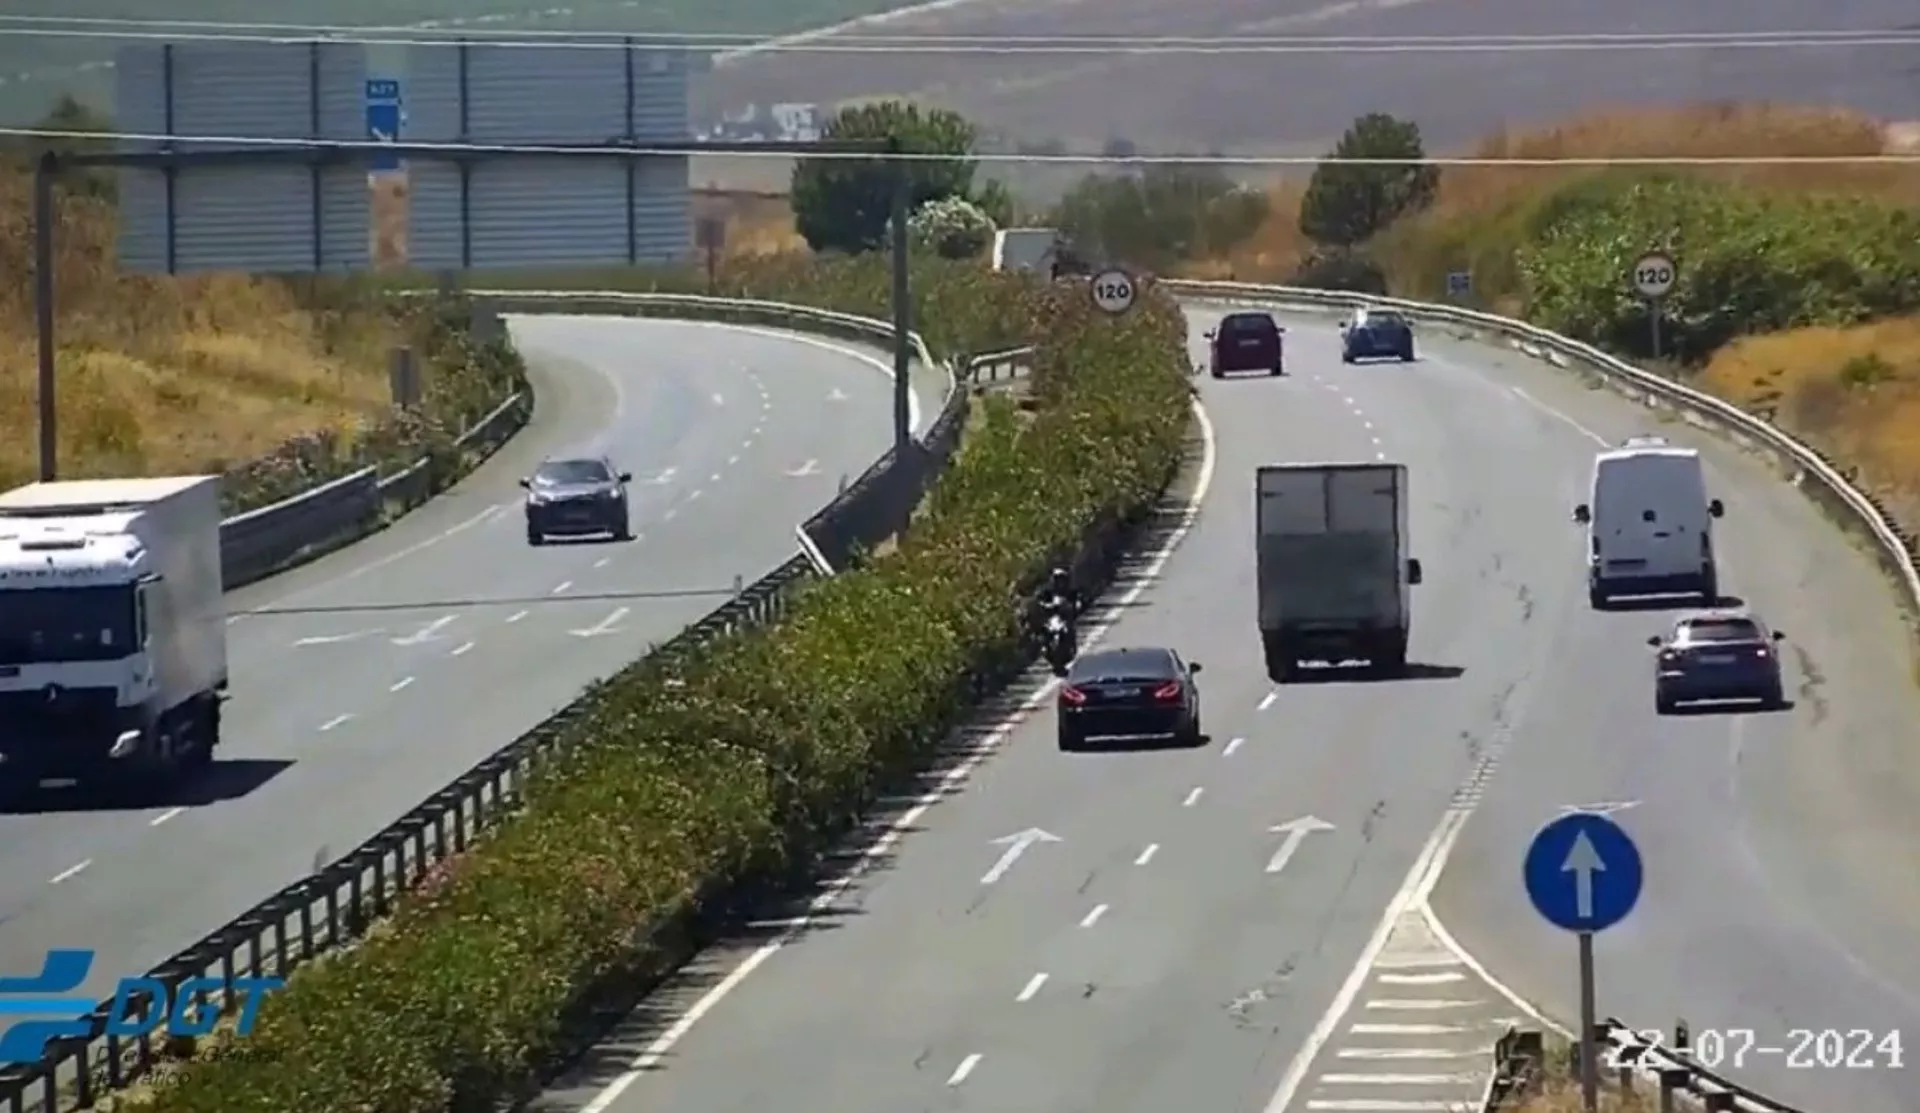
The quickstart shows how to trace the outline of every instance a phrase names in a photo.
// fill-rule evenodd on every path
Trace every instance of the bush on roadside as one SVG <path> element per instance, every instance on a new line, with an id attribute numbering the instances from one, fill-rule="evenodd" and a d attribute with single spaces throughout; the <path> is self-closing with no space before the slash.
<path id="1" fill-rule="evenodd" d="M 1646 306 L 1627 285 L 1626 272 L 1645 250 L 1668 250 L 1680 260 L 1678 283 L 1664 301 L 1668 351 L 1685 359 L 1702 359 L 1737 336 L 1814 325 L 1845 325 L 1920 307 L 1920 213 L 1866 200 L 1755 195 L 1721 183 L 1679 177 L 1613 174 L 1577 183 L 1555 193 L 1536 209 L 1518 259 L 1530 319 L 1548 329 L 1634 355 L 1650 355 Z"/>
<path id="2" fill-rule="evenodd" d="M 967 710 L 981 676 L 1000 670 L 1018 653 L 1017 602 L 1048 561 L 1080 546 L 1092 533 L 1143 513 L 1174 474 L 1189 427 L 1185 322 L 1172 302 L 1152 292 L 1121 319 L 1100 317 L 1080 292 L 962 266 L 927 264 L 919 271 L 921 319 L 945 351 L 983 350 L 1031 338 L 1037 345 L 1032 413 L 993 404 L 898 550 L 803 591 L 778 625 L 719 640 L 674 661 L 672 687 L 659 660 L 643 660 L 591 690 L 545 729 L 561 739 L 560 756 L 533 784 L 526 809 L 434 877 L 356 949 L 306 969 L 265 1006 L 256 1032 L 159 1083 L 150 1108 L 156 1113 L 415 1112 L 492 1109 L 529 1083 L 570 1035 L 563 1018 L 586 985 L 649 961 L 647 929 L 729 883 L 794 864 L 869 802 L 889 776 L 923 759 Z M 730 278 L 751 293 L 870 313 L 883 299 L 885 266 L 855 260 L 804 267 L 787 263 Z"/>

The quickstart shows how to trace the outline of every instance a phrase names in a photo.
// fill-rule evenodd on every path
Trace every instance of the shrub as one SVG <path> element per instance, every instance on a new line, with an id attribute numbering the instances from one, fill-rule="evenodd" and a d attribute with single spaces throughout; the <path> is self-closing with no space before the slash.
<path id="1" fill-rule="evenodd" d="M 993 241 L 997 225 L 979 206 L 961 197 L 951 197 L 927 203 L 915 212 L 909 222 L 910 234 L 918 245 L 944 259 L 961 260 L 978 257 Z"/>
<path id="2" fill-rule="evenodd" d="M 1545 327 L 1633 354 L 1646 354 L 1649 341 L 1645 307 L 1624 278 L 1635 256 L 1654 248 L 1672 251 L 1680 262 L 1678 283 L 1663 303 L 1671 352 L 1701 359 L 1739 335 L 1814 325 L 1846 325 L 1920 306 L 1920 214 L 1867 200 L 1765 196 L 1699 179 L 1613 175 L 1563 188 L 1537 209 L 1519 260 L 1530 318 Z"/>
<path id="3" fill-rule="evenodd" d="M 943 347 L 982 349 L 1029 337 L 1037 342 L 1031 415 L 993 405 L 897 551 L 803 591 L 779 625 L 714 642 L 673 664 L 680 685 L 666 687 L 661 663 L 643 660 L 586 693 L 567 717 L 542 728 L 562 739 L 561 756 L 534 781 L 526 808 L 477 849 L 455 860 L 355 950 L 304 970 L 266 1006 L 253 1036 L 183 1068 L 155 1089 L 155 1113 L 362 1110 L 402 1113 L 489 1109 L 527 1083 L 568 1035 L 561 1018 L 586 985 L 652 959 L 645 930 L 729 882 L 794 863 L 869 801 L 887 776 L 924 757 L 968 709 L 979 682 L 1018 654 L 1017 601 L 1049 560 L 1149 506 L 1177 467 L 1188 425 L 1184 322 L 1174 304 L 1150 292 L 1126 318 L 1098 318 L 1082 293 L 949 264 L 923 268 L 920 305 L 972 310 L 938 325 Z M 865 303 L 886 269 L 856 260 L 735 277 L 761 296 L 801 297 L 847 309 Z"/>

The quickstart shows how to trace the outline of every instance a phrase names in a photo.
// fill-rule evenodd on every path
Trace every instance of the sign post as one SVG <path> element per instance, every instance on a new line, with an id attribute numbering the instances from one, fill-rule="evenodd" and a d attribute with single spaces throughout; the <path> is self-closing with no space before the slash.
<path id="1" fill-rule="evenodd" d="M 1633 265 L 1629 277 L 1633 289 L 1647 303 L 1649 315 L 1652 357 L 1658 360 L 1662 355 L 1662 302 L 1677 282 L 1677 264 L 1671 256 L 1662 252 L 1650 252 L 1637 259 Z"/>
<path id="2" fill-rule="evenodd" d="M 1089 294 L 1096 308 L 1112 316 L 1118 316 L 1127 312 L 1134 304 L 1137 294 L 1137 283 L 1126 270 L 1111 268 L 1095 274 L 1090 281 Z"/>
<path id="3" fill-rule="evenodd" d="M 1625 830 L 1604 814 L 1577 812 L 1562 816 L 1540 829 L 1527 849 L 1523 867 L 1523 882 L 1533 906 L 1549 923 L 1577 935 L 1580 1014 L 1580 1069 L 1584 1108 L 1589 1113 L 1597 1112 L 1599 1075 L 1593 935 L 1625 920 L 1639 899 L 1644 879 L 1641 855 Z"/>
<path id="4" fill-rule="evenodd" d="M 370 142 L 392 144 L 398 143 L 401 124 L 401 88 L 398 79 L 366 79 L 365 86 L 365 111 L 367 138 Z M 400 168 L 400 160 L 396 155 L 380 152 L 372 158 L 369 168 L 372 174 L 385 174 L 397 172 Z"/>

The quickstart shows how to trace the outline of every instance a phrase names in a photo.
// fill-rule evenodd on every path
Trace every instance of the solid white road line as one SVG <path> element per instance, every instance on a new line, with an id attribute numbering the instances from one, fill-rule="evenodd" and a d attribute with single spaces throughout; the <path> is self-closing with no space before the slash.
<path id="1" fill-rule="evenodd" d="M 1340 1049 L 1336 1054 L 1338 1058 L 1364 1060 L 1395 1060 L 1466 1059 L 1485 1060 L 1488 1054 L 1484 1049 L 1455 1049 L 1416 1047 L 1412 1048 L 1389 1048 L 1357 1047 Z"/>
<path id="2" fill-rule="evenodd" d="M 1416 985 L 1432 985 L 1463 981 L 1467 976 L 1457 971 L 1438 971 L 1440 972 L 1413 974 L 1385 973 L 1377 975 L 1378 980 L 1385 984 Z"/>
<path id="3" fill-rule="evenodd" d="M 652 1069 L 704 1018 L 761 966 L 795 940 L 815 918 L 832 907 L 850 887 L 938 802 L 959 786 L 1035 710 L 1052 698 L 1058 680 L 1049 679 L 998 725 L 981 746 L 951 768 L 859 854 L 853 866 L 832 881 L 809 905 L 807 913 L 779 935 L 753 952 L 696 1001 L 678 1019 L 636 1055 L 627 1069 L 608 1082 L 578 1113 L 606 1113 L 623 1094 Z M 1179 523 L 1148 562 L 1143 575 L 1124 592 L 1103 622 L 1089 626 L 1082 646 L 1094 644 L 1159 577 L 1165 565 L 1193 527 L 1213 480 L 1217 462 L 1217 438 L 1209 416 L 1196 398 L 1192 407 L 1202 439 L 1202 457 L 1190 502 Z"/>
<path id="4" fill-rule="evenodd" d="M 1465 1025 L 1425 1023 L 1356 1023 L 1347 1030 L 1354 1034 L 1375 1035 L 1418 1035 L 1423 1036 L 1459 1034 L 1471 1030 Z"/>

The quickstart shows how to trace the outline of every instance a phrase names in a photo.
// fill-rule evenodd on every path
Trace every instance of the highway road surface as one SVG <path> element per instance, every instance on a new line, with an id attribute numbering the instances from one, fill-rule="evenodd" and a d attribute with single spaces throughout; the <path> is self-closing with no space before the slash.
<path id="1" fill-rule="evenodd" d="M 1797 914 L 1757 895 L 1788 876 L 1734 857 L 1750 830 L 1760 859 L 1813 822 L 1781 801 L 1834 779 L 1816 763 L 1789 766 L 1800 745 L 1879 748 L 1872 709 L 1904 666 L 1888 605 L 1865 563 L 1759 464 L 1717 448 L 1710 452 L 1731 589 L 1748 592 L 1810 655 L 1795 668 L 1804 695 L 1789 714 L 1654 723 L 1646 637 L 1662 613 L 1595 614 L 1586 608 L 1581 534 L 1569 519 L 1599 444 L 1658 426 L 1659 418 L 1538 364 L 1426 330 L 1420 362 L 1342 367 L 1330 317 L 1287 314 L 1292 376 L 1202 384 L 1214 446 L 1193 528 L 1114 618 L 1106 643 L 1170 643 L 1201 663 L 1208 743 L 1199 749 L 1059 755 L 1048 708 L 1014 719 L 964 782 L 916 805 L 863 874 L 824 893 L 811 923 L 767 930 L 704 955 L 538 1104 L 545 1113 L 745 1113 L 773 1106 L 825 1113 L 968 1109 L 1006 1113 L 1452 1110 L 1479 1099 L 1491 1040 L 1535 999 L 1564 1020 L 1572 985 L 1571 944 L 1524 908 L 1518 872 L 1526 835 L 1560 810 L 1626 793 L 1653 879 L 1636 923 L 1602 945 L 1603 1005 L 1664 1023 L 1721 1002 L 1826 1017 L 1855 991 L 1836 962 L 1779 980 L 1821 899 L 1867 904 L 1877 882 L 1829 877 Z M 1263 674 L 1253 622 L 1251 472 L 1258 463 L 1323 459 L 1403 461 L 1411 467 L 1413 539 L 1428 576 L 1417 597 L 1411 678 L 1376 683 L 1331 677 L 1276 688 Z M 1859 1072 L 1860 1109 L 1895 1109 L 1901 1075 Z M 1831 695 L 1844 662 L 1859 711 Z M 1195 307 L 1195 336 L 1217 312 Z"/>
<path id="2" fill-rule="evenodd" d="M 160 961 L 322 863 L 341 855 L 605 675 L 722 603 L 736 575 L 752 581 L 795 551 L 794 525 L 833 498 L 842 476 L 858 475 L 890 443 L 890 380 L 874 357 L 819 338 L 701 323 L 556 316 L 512 320 L 513 335 L 536 369 L 537 414 L 527 429 L 464 483 L 371 540 L 229 598 L 232 694 L 218 763 L 202 785 L 168 807 L 117 811 L 53 793 L 35 814 L 0 815 L 0 970 L 32 972 L 49 946 L 95 948 L 94 991 Z M 634 542 L 525 544 L 516 483 L 545 454 L 603 448 L 630 471 Z M 941 375 L 925 369 L 915 377 L 920 420 L 930 423 L 944 394 Z"/>

